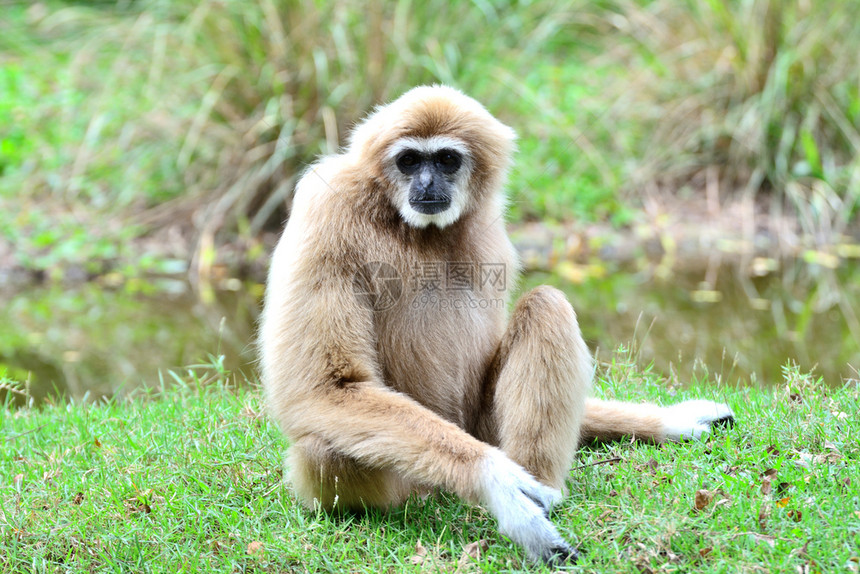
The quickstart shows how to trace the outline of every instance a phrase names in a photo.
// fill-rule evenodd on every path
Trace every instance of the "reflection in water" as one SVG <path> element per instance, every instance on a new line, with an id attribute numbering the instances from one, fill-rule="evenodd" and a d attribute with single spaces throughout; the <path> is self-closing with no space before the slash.
<path id="1" fill-rule="evenodd" d="M 658 371 L 683 383 L 696 376 L 705 376 L 727 382 L 774 384 L 782 380 L 782 368 L 790 362 L 796 363 L 804 373 L 810 371 L 832 385 L 840 384 L 844 378 L 856 378 L 860 360 L 860 266 L 848 266 L 835 270 L 794 261 L 778 263 L 769 259 L 767 264 L 755 260 L 744 270 L 737 264 L 726 264 L 717 269 L 677 272 L 667 279 L 661 279 L 647 272 L 631 273 L 613 273 L 575 285 L 548 274 L 532 274 L 526 279 L 525 287 L 547 282 L 562 288 L 576 308 L 584 335 L 600 359 L 608 360 L 619 344 L 634 349 L 641 365 L 653 364 Z"/>
<path id="2" fill-rule="evenodd" d="M 224 355 L 226 368 L 245 371 L 254 360 L 253 337 L 258 306 L 249 293 L 220 292 L 212 305 L 203 304 L 182 281 L 149 286 L 158 292 L 150 295 L 106 288 L 93 283 L 70 287 L 55 286 L 34 288 L 13 294 L 0 293 L 0 372 L 19 381 L 29 381 L 30 393 L 37 402 L 52 394 L 75 398 L 109 396 L 142 386 L 159 386 L 160 380 L 171 381 L 165 371 L 207 361 L 210 355 Z"/>
<path id="3" fill-rule="evenodd" d="M 706 271 L 685 271 L 663 281 L 646 272 L 614 272 L 574 284 L 555 274 L 533 272 L 523 280 L 523 289 L 545 282 L 563 288 L 576 308 L 585 337 L 604 361 L 621 345 L 637 350 L 639 361 L 683 382 L 704 374 L 728 383 L 753 381 L 768 384 L 781 380 L 781 368 L 790 360 L 836 384 L 846 377 L 856 378 L 860 360 L 860 265 L 834 270 L 797 263 L 787 263 L 740 271 L 737 265 Z M 106 289 L 93 283 L 72 288 L 53 286 L 0 296 L 0 371 L 17 380 L 30 380 L 31 393 L 37 401 L 58 394 L 75 398 L 109 396 L 140 386 L 158 386 L 166 370 L 206 361 L 209 355 L 224 355 L 226 367 L 253 376 L 253 339 L 259 304 L 259 285 L 237 292 L 220 292 L 213 304 L 203 304 L 184 284 L 173 282 L 153 295 Z"/>

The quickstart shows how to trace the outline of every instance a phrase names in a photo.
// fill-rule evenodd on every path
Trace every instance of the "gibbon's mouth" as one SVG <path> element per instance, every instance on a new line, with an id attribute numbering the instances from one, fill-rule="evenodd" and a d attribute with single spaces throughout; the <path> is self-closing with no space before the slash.
<path id="1" fill-rule="evenodd" d="M 440 213 L 448 209 L 451 204 L 451 200 L 448 198 L 435 198 L 431 199 L 423 199 L 425 200 L 410 199 L 409 202 L 410 206 L 416 211 L 425 215 L 432 215 Z"/>

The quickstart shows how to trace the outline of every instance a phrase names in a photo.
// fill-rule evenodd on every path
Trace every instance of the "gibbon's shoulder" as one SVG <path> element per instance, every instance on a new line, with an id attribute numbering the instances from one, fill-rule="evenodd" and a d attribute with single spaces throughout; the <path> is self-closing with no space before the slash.
<path id="1" fill-rule="evenodd" d="M 344 212 L 350 201 L 349 197 L 355 192 L 350 187 L 348 175 L 350 171 L 348 158 L 343 155 L 332 155 L 322 157 L 304 172 L 295 188 L 290 214 L 290 220 L 297 218 L 301 221 L 314 222 L 327 228 L 332 231 L 331 227 Z"/>
<path id="2" fill-rule="evenodd" d="M 297 183 L 293 200 L 295 208 L 295 202 L 304 203 L 315 203 L 319 201 L 324 201 L 337 194 L 337 189 L 340 185 L 339 180 L 348 163 L 346 156 L 339 154 L 321 157 L 304 172 Z"/>
<path id="3" fill-rule="evenodd" d="M 323 156 L 305 171 L 296 185 L 287 222 L 276 249 L 272 265 L 273 269 L 293 269 L 292 273 L 299 269 L 305 269 L 305 273 L 312 275 L 318 272 L 326 273 L 330 264 L 341 265 L 340 259 L 351 251 L 354 244 L 354 233 L 349 231 L 355 227 L 356 216 L 353 210 L 348 208 L 349 200 L 345 197 L 352 193 L 343 182 L 345 167 L 344 158 L 340 155 Z M 331 256 L 340 253 L 338 257 Z"/>
<path id="4" fill-rule="evenodd" d="M 289 216 L 282 239 L 285 251 L 292 251 L 291 258 L 305 257 L 309 262 L 322 258 L 328 261 L 339 260 L 341 255 L 352 254 L 366 250 L 377 243 L 379 233 L 372 222 L 379 219 L 378 214 L 386 209 L 386 199 L 363 169 L 352 162 L 348 156 L 341 154 L 322 157 L 307 169 L 296 186 Z M 339 254 L 333 260 L 331 254 Z"/>

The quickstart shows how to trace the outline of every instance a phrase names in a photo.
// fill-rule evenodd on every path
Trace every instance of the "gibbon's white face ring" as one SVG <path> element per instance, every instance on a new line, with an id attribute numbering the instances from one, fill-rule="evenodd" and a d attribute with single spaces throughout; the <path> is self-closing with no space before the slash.
<path id="1" fill-rule="evenodd" d="M 446 136 L 434 136 L 426 138 L 408 137 L 399 139 L 388 149 L 385 159 L 385 174 L 395 185 L 395 194 L 392 201 L 405 222 L 412 227 L 423 228 L 434 225 L 441 229 L 457 221 L 466 209 L 470 201 L 468 187 L 473 161 L 467 146 L 462 140 Z M 414 208 L 410 201 L 410 190 L 413 184 L 413 177 L 402 172 L 397 165 L 397 158 L 409 150 L 429 157 L 445 150 L 450 150 L 459 154 L 460 166 L 456 173 L 445 177 L 445 181 L 450 187 L 450 204 L 442 211 L 432 214 L 422 213 Z"/>

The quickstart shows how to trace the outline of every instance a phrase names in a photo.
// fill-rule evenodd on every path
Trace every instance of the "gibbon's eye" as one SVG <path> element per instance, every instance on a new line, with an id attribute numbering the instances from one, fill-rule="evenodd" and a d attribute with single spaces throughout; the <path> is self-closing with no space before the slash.
<path id="1" fill-rule="evenodd" d="M 444 149 L 437 152 L 434 159 L 444 172 L 449 173 L 454 173 L 459 169 L 462 163 L 461 154 L 453 150 Z"/>
<path id="2" fill-rule="evenodd" d="M 419 154 L 413 151 L 405 151 L 398 156 L 396 160 L 396 165 L 400 171 L 406 174 L 412 174 L 421 162 L 421 158 Z"/>

